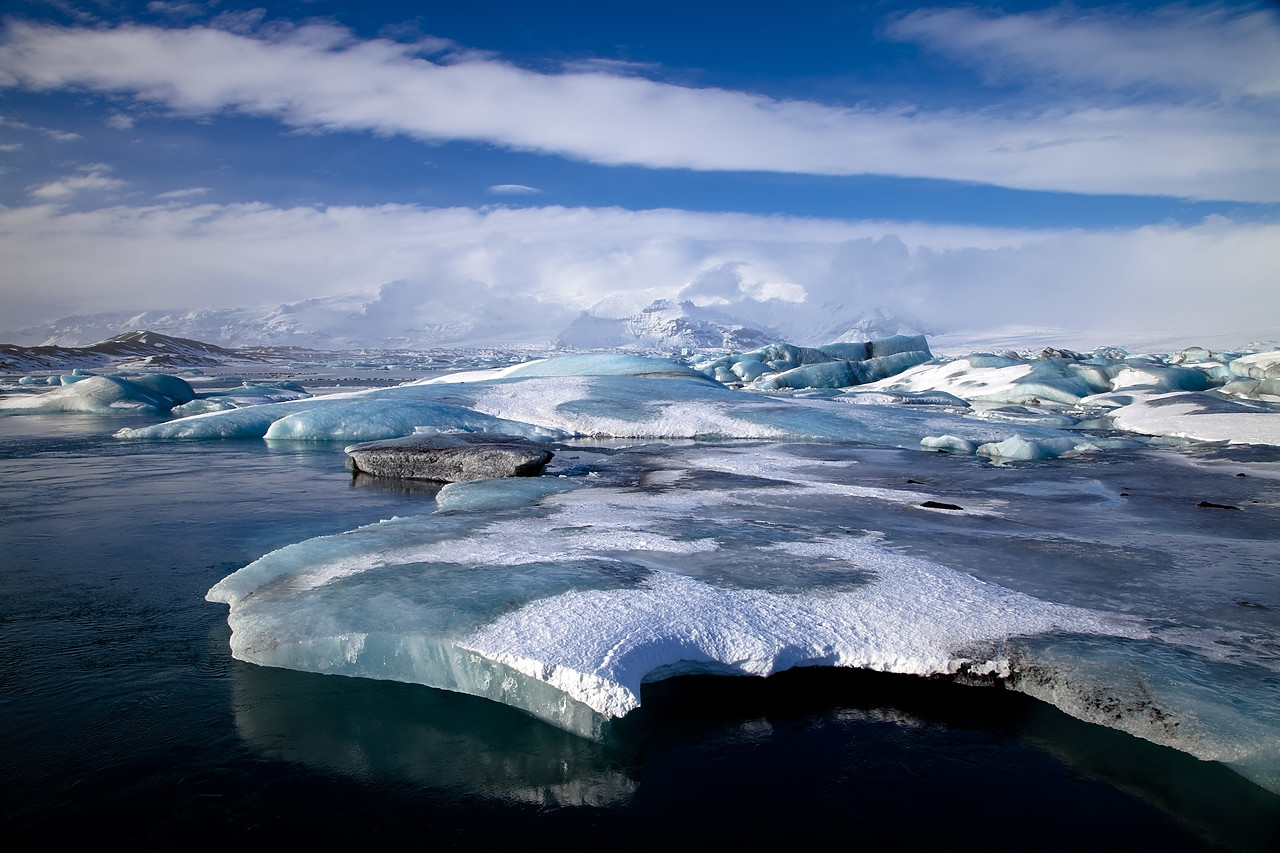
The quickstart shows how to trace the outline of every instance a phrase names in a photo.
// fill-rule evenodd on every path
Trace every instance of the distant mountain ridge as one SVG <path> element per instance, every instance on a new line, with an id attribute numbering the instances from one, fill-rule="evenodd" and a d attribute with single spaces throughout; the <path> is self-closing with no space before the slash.
<path id="1" fill-rule="evenodd" d="M 408 351 L 486 347 L 540 354 L 558 350 L 624 350 L 668 354 L 681 352 L 742 351 L 782 342 L 811 346 L 834 341 L 861 340 L 930 332 L 917 322 L 877 308 L 857 312 L 842 305 L 829 305 L 819 321 L 796 325 L 795 318 L 762 313 L 754 322 L 718 308 L 660 299 L 633 315 L 617 317 L 584 312 L 575 317 L 561 315 L 530 317 L 487 325 L 485 320 L 436 317 L 427 322 L 413 312 L 385 316 L 351 300 L 319 299 L 261 309 L 208 309 L 186 312 L 111 312 L 70 316 L 39 326 L 0 334 L 6 358 L 14 359 L 13 344 L 21 345 L 28 358 L 59 357 L 58 353 L 92 361 L 93 355 L 71 351 L 93 349 L 115 341 L 115 346 L 147 346 L 130 335 L 145 333 L 174 340 L 169 351 L 196 360 L 209 346 L 237 352 L 248 348 L 294 347 L 327 352 L 383 350 Z M 162 347 L 141 356 L 166 354 Z"/>
<path id="2" fill-rule="evenodd" d="M 85 347 L 46 345 L 27 347 L 10 344 L 0 344 L 0 369 L 12 372 L 83 369 L 89 369 L 132 363 L 184 367 L 220 365 L 235 360 L 258 360 L 254 353 L 233 350 L 195 340 L 170 336 L 149 331 L 134 330 Z"/>

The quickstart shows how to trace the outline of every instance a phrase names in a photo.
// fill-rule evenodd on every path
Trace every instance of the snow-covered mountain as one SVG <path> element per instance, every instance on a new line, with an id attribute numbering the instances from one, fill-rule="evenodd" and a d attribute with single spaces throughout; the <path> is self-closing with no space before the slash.
<path id="1" fill-rule="evenodd" d="M 753 328 L 729 316 L 685 302 L 677 304 L 667 300 L 658 300 L 637 314 L 627 317 L 598 317 L 585 312 L 572 322 L 556 339 L 557 348 L 579 350 L 610 349 L 627 349 L 648 351 L 709 350 L 739 350 L 752 349 L 783 340 L 776 330 Z"/>
<path id="2" fill-rule="evenodd" d="M 47 324 L 0 333 L 0 340 L 27 347 L 82 348 L 138 330 L 230 348 L 259 347 L 296 347 L 324 351 L 379 350 L 418 351 L 439 348 L 499 347 L 508 351 L 543 352 L 557 349 L 580 350 L 613 349 L 660 352 L 723 350 L 744 351 L 779 341 L 811 346 L 837 340 L 862 340 L 931 332 L 916 322 L 875 308 L 858 311 L 839 305 L 828 306 L 820 323 L 801 323 L 784 311 L 760 309 L 753 320 L 712 307 L 660 299 L 630 317 L 584 312 L 575 317 L 550 308 L 540 312 L 494 306 L 482 317 L 456 316 L 417 304 L 393 311 L 380 303 L 333 297 L 263 308 L 207 309 L 182 312 L 113 312 L 67 316 Z"/>
<path id="3" fill-rule="evenodd" d="M 169 336 L 148 331 L 131 331 L 84 347 L 49 345 L 27 347 L 11 344 L 0 344 L 0 369 L 13 372 L 53 370 L 88 369 L 132 363 L 181 367 L 218 365 L 237 360 L 255 360 L 252 352 L 236 351 L 199 341 Z"/>

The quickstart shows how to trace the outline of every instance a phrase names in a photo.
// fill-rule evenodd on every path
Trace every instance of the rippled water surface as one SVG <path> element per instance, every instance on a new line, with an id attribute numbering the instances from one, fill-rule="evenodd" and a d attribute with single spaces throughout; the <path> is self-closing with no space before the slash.
<path id="1" fill-rule="evenodd" d="M 684 843 L 856 843 L 882 849 L 1198 847 L 1271 850 L 1280 839 L 1280 800 L 1222 767 L 1074 720 L 1029 698 L 995 690 L 854 672 L 793 672 L 767 679 L 686 678 L 647 687 L 643 706 L 606 745 L 587 742 L 491 702 L 420 687 L 259 668 L 230 659 L 225 609 L 202 598 L 212 583 L 274 548 L 397 515 L 428 512 L 433 489 L 400 490 L 351 480 L 338 445 L 260 442 L 121 442 L 110 437 L 121 421 L 72 416 L 0 417 L 0 715 L 3 836 L 28 845 L 58 841 L 168 848 L 189 843 L 402 843 L 456 846 L 558 839 L 636 850 Z M 880 523 L 889 546 L 927 554 L 946 548 L 956 566 L 977 572 L 985 566 L 959 518 L 928 543 L 913 539 L 911 525 Z M 1111 478 L 1085 477 L 1056 485 L 1060 502 L 1101 518 L 1115 507 Z M 1064 537 L 1041 543 L 1045 565 L 1104 558 Z M 1271 618 L 1225 603 L 1224 619 Z"/>

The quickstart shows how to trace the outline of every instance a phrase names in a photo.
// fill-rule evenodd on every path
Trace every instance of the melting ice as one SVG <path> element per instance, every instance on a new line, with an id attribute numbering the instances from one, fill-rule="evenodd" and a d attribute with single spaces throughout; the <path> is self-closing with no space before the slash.
<path id="1" fill-rule="evenodd" d="M 831 387 L 849 353 L 798 365 L 760 353 L 727 357 L 698 369 L 634 356 L 577 356 L 375 390 L 208 413 L 121 433 L 131 439 L 224 437 L 359 441 L 426 432 L 499 431 L 551 442 L 557 458 L 540 479 L 451 484 L 422 513 L 299 543 L 267 555 L 215 585 L 208 598 L 229 604 L 234 656 L 263 665 L 427 684 L 502 701 L 585 737 L 606 737 L 611 722 L 638 706 L 643 682 L 688 672 L 763 675 L 798 666 L 837 666 L 959 678 L 1022 690 L 1079 717 L 1230 765 L 1268 789 L 1280 791 L 1280 634 L 1276 531 L 1280 526 L 1280 466 L 1266 445 L 1280 445 L 1280 412 L 1271 397 L 1274 357 L 1207 353 L 1166 360 L 1117 352 L 923 361 L 908 348 L 898 374 L 846 387 Z M 721 372 L 754 383 L 757 392 L 724 387 Z"/>

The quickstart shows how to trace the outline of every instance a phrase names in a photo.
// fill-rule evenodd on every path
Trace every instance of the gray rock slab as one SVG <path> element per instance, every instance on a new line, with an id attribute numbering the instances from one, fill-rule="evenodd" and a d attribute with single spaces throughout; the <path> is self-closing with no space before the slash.
<path id="1" fill-rule="evenodd" d="M 431 480 L 443 482 L 460 482 L 483 479 L 525 476 L 537 476 L 554 455 L 545 446 L 521 437 L 491 433 L 460 433 L 455 434 L 422 435 L 356 444 L 347 447 L 347 467 L 355 472 L 390 478 Z"/>

